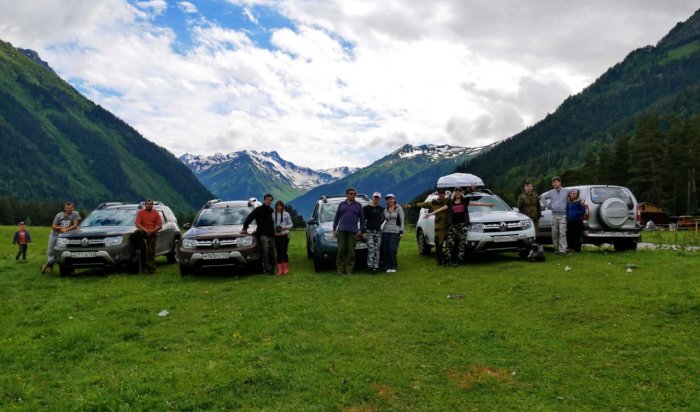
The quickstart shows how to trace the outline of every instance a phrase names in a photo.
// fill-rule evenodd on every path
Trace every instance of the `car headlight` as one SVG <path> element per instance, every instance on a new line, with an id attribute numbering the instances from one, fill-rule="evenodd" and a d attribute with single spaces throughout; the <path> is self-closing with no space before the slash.
<path id="1" fill-rule="evenodd" d="M 56 247 L 63 248 L 65 248 L 68 244 L 69 239 L 61 237 L 58 237 L 56 241 Z"/>
<path id="2" fill-rule="evenodd" d="M 324 233 L 323 236 L 324 241 L 329 242 L 337 242 L 337 238 L 332 233 L 328 232 L 330 233 Z"/>
<path id="3" fill-rule="evenodd" d="M 246 247 L 252 245 L 253 241 L 253 237 L 251 236 L 245 236 L 237 239 L 237 243 L 239 246 L 243 246 Z"/>
<path id="4" fill-rule="evenodd" d="M 197 244 L 196 240 L 192 239 L 183 239 L 181 245 L 182 243 L 182 247 L 186 249 L 194 249 L 196 248 Z"/>
<path id="5" fill-rule="evenodd" d="M 528 219 L 527 219 L 520 221 L 522 229 L 528 229 L 532 227 L 533 225 L 532 220 Z"/>
<path id="6" fill-rule="evenodd" d="M 474 224 L 470 224 L 468 228 L 468 231 L 484 233 L 484 225 L 481 223 L 472 223 Z"/>
<path id="7" fill-rule="evenodd" d="M 104 238 L 105 246 L 116 246 L 120 245 L 123 241 L 124 236 L 115 236 L 113 237 L 108 237 Z"/>

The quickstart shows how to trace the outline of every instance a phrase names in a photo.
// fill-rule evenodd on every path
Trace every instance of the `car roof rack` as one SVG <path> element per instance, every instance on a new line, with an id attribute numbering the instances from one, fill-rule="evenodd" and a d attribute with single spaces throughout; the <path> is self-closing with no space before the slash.
<path id="1" fill-rule="evenodd" d="M 114 206 L 125 205 L 130 204 L 127 202 L 104 202 L 99 205 L 98 205 L 96 209 L 99 210 L 104 209 L 108 207 Z"/>
<path id="2" fill-rule="evenodd" d="M 256 197 L 252 197 L 248 199 L 248 205 L 249 207 L 253 207 L 255 203 L 259 203 L 257 198 Z"/>
<path id="3" fill-rule="evenodd" d="M 163 203 L 160 201 L 153 200 L 154 207 L 155 206 L 163 206 Z M 145 206 L 145 201 L 139 202 L 138 209 L 143 209 Z"/>
<path id="4" fill-rule="evenodd" d="M 217 203 L 221 202 L 221 199 L 215 198 L 217 199 L 208 200 L 204 206 L 205 208 L 209 208 L 213 205 Z"/>
<path id="5" fill-rule="evenodd" d="M 346 194 L 334 194 L 330 195 L 324 195 L 319 198 L 324 202 L 322 203 L 327 203 L 330 198 L 346 198 Z M 356 198 L 361 198 L 364 200 L 370 200 L 368 196 L 366 194 L 362 194 L 358 193 L 357 195 L 356 193 Z"/>

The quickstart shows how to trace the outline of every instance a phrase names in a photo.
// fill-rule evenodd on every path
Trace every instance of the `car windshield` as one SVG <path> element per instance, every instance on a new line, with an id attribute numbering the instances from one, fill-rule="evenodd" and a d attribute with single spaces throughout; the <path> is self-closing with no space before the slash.
<path id="1" fill-rule="evenodd" d="M 103 210 L 95 210 L 79 224 L 82 227 L 116 226 L 134 226 L 137 210 L 135 209 L 107 209 Z"/>
<path id="2" fill-rule="evenodd" d="M 337 209 L 338 209 L 339 203 L 323 203 L 320 210 L 319 217 L 319 223 L 327 222 L 331 222 L 334 220 Z M 365 201 L 357 201 L 363 206 L 369 204 L 369 202 Z"/>
<path id="3" fill-rule="evenodd" d="M 492 195 L 478 195 L 470 196 L 470 200 L 469 213 L 478 212 L 492 212 L 496 211 L 500 212 L 511 211 L 511 209 L 503 200 L 496 196 Z M 484 206 L 474 205 L 473 203 L 486 204 L 488 205 Z"/>
<path id="4" fill-rule="evenodd" d="M 619 187 L 593 187 L 590 189 L 591 197 L 591 201 L 594 203 L 600 204 L 611 198 L 618 198 L 622 200 L 627 204 L 628 208 L 633 208 L 633 202 L 631 198 L 626 191 Z"/>
<path id="5" fill-rule="evenodd" d="M 339 205 L 339 203 L 327 203 L 322 205 L 319 216 L 320 216 L 319 222 L 324 222 L 333 221 L 335 217 L 336 212 Z"/>
<path id="6" fill-rule="evenodd" d="M 253 211 L 254 207 L 244 207 L 209 208 L 201 210 L 193 226 L 201 227 L 227 225 L 242 225 L 247 216 Z"/>

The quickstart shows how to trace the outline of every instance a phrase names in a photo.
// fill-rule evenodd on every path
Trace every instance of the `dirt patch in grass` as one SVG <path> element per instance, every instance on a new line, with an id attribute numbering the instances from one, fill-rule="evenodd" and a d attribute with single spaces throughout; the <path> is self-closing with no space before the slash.
<path id="1" fill-rule="evenodd" d="M 448 375 L 449 379 L 462 389 L 468 389 L 477 384 L 502 384 L 511 382 L 512 378 L 511 374 L 505 370 L 493 368 L 485 365 L 472 365 L 467 372 L 465 372 L 454 369 L 448 370 Z"/>
<path id="2" fill-rule="evenodd" d="M 388 400 L 396 397 L 393 388 L 389 385 L 385 385 L 376 383 L 372 385 L 372 387 L 376 392 L 378 397 L 383 400 Z"/>

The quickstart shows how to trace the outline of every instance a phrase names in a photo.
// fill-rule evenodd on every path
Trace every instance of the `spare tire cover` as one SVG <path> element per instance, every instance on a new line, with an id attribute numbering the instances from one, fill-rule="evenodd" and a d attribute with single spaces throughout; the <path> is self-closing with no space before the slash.
<path id="1" fill-rule="evenodd" d="M 622 200 L 618 198 L 609 198 L 600 207 L 600 216 L 603 222 L 608 226 L 614 228 L 619 228 L 627 221 L 629 212 L 627 204 Z"/>

